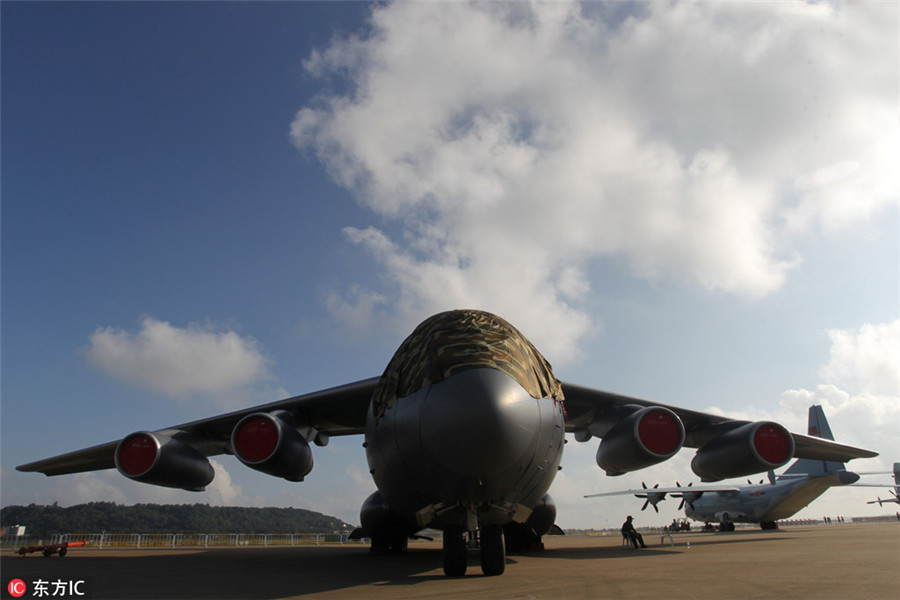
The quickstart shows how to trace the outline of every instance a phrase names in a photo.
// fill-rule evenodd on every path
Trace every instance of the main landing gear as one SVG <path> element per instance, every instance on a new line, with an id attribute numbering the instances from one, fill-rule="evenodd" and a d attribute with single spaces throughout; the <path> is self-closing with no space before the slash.
<path id="1" fill-rule="evenodd" d="M 501 575 L 505 571 L 506 553 L 506 548 L 503 529 L 498 525 L 487 525 L 480 530 L 479 541 L 482 572 L 487 576 Z M 455 525 L 446 527 L 443 533 L 443 565 L 445 575 L 454 577 L 465 576 L 468 560 L 467 535 L 462 526 Z"/>
<path id="2" fill-rule="evenodd" d="M 490 525 L 482 528 L 480 536 L 481 556 L 481 564 L 484 575 L 491 576 L 503 574 L 505 569 L 506 555 L 506 546 L 502 527 L 498 525 Z"/>

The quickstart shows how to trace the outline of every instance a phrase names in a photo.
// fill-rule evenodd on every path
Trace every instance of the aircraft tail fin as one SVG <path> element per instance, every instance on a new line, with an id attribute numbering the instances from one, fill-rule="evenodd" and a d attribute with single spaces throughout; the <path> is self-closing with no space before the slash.
<path id="1" fill-rule="evenodd" d="M 782 475 L 823 475 L 845 470 L 844 463 L 827 461 L 808 459 L 797 459 Z M 833 435 L 821 405 L 814 405 L 809 407 L 808 426 L 808 435 L 834 441 Z"/>
<path id="2" fill-rule="evenodd" d="M 808 435 L 834 441 L 834 437 L 831 430 L 821 405 L 814 405 L 809 408 L 808 427 Z"/>

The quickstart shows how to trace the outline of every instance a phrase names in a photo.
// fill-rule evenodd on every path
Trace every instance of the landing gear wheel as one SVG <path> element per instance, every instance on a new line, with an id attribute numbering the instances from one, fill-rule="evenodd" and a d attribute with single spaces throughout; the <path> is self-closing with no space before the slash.
<path id="1" fill-rule="evenodd" d="M 445 575 L 453 577 L 460 577 L 465 575 L 467 567 L 467 550 L 463 527 L 457 526 L 448 526 L 443 533 L 443 567 Z"/>
<path id="2" fill-rule="evenodd" d="M 408 546 L 408 540 L 406 536 L 393 536 L 389 539 L 388 546 L 388 554 L 403 554 L 407 552 Z"/>
<path id="3" fill-rule="evenodd" d="M 480 537 L 481 545 L 481 564 L 484 575 L 489 576 L 502 575 L 505 569 L 506 555 L 506 550 L 503 529 L 497 525 L 492 525 L 482 528 Z"/>

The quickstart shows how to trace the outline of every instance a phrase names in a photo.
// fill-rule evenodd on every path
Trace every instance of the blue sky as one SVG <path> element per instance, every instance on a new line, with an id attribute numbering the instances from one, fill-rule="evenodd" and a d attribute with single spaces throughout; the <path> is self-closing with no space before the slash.
<path id="1" fill-rule="evenodd" d="M 337 439 L 315 452 L 316 468 L 302 485 L 252 472 L 227 457 L 216 458 L 217 478 L 206 493 L 194 494 L 135 484 L 109 472 L 52 478 L 14 472 L 18 464 L 124 436 L 379 374 L 411 327 L 435 311 L 463 307 L 489 309 L 509 319 L 542 350 L 561 379 L 672 404 L 748 418 L 772 418 L 802 433 L 809 404 L 822 403 L 838 440 L 880 451 L 880 458 L 851 464 L 858 471 L 884 470 L 900 458 L 900 96 L 899 8 L 892 3 L 660 4 L 268 3 L 3 3 L 2 23 L 2 505 L 98 500 L 295 506 L 317 510 L 355 522 L 361 501 L 373 490 L 359 439 Z M 582 494 L 690 478 L 690 451 L 660 466 L 612 480 L 592 464 L 596 444 L 571 441 L 553 488 L 563 527 L 604 526 L 637 509 L 634 499 L 583 500 Z M 800 516 L 881 514 L 885 510 L 863 504 L 878 491 L 836 489 Z M 642 520 L 669 522 L 675 504 Z"/>

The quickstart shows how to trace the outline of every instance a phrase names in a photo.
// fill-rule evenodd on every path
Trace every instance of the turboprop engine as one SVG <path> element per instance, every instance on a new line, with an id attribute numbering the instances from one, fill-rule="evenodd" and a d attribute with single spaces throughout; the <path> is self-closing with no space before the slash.
<path id="1" fill-rule="evenodd" d="M 638 408 L 612 426 L 603 436 L 596 455 L 596 463 L 606 471 L 608 475 L 618 475 L 657 464 L 674 456 L 681 448 L 685 440 L 685 430 L 680 418 L 669 409 L 657 406 Z"/>
<path id="2" fill-rule="evenodd" d="M 235 456 L 246 466 L 270 475 L 283 478 L 289 481 L 301 481 L 313 469 L 313 456 L 307 440 L 292 426 L 276 414 L 259 412 L 244 417 L 235 427 L 232 433 L 231 440 Z"/>
<path id="3" fill-rule="evenodd" d="M 790 433 L 782 426 L 774 422 L 760 421 L 762 422 L 747 423 L 713 439 L 698 450 L 691 464 L 692 469 L 702 480 L 707 482 L 748 475 L 777 468 L 787 463 L 794 453 L 794 441 Z"/>
<path id="4" fill-rule="evenodd" d="M 123 475 L 131 479 L 145 483 L 167 487 L 180 488 L 192 491 L 200 491 L 214 479 L 214 470 L 205 456 L 188 443 L 161 433 L 143 431 L 130 434 L 122 439 L 116 448 L 114 458 L 117 470 Z"/>

